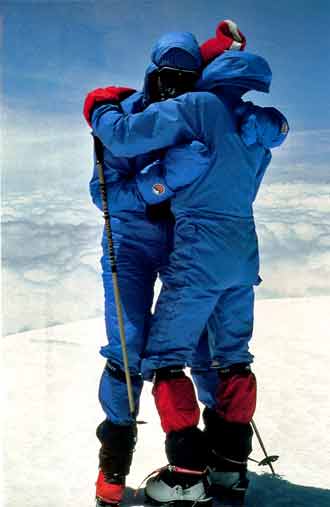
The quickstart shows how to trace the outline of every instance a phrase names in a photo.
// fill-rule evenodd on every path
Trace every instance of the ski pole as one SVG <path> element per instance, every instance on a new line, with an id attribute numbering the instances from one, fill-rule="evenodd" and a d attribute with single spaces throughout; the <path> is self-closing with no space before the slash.
<path id="1" fill-rule="evenodd" d="M 135 406 L 128 360 L 126 341 L 120 294 L 118 280 L 116 260 L 111 226 L 109 209 L 105 182 L 103 161 L 104 163 L 104 151 L 102 143 L 99 138 L 92 134 L 93 135 L 96 160 L 100 184 L 100 189 L 102 201 L 102 206 L 108 244 L 108 250 L 111 268 L 113 287 L 120 338 L 123 358 L 125 377 L 126 381 L 130 413 L 133 419 L 135 419 Z"/>
<path id="2" fill-rule="evenodd" d="M 265 457 L 260 463 L 259 461 L 259 465 L 267 465 L 270 467 L 271 471 L 274 476 L 276 475 L 274 469 L 272 465 L 272 462 L 276 461 L 279 457 L 275 455 L 270 456 L 268 455 L 262 440 L 261 436 L 253 419 L 252 419 L 251 423 L 260 445 L 264 453 Z"/>

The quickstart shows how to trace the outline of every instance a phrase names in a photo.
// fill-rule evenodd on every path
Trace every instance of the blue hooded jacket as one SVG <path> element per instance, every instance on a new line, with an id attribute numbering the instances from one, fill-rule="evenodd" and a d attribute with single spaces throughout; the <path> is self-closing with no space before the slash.
<path id="1" fill-rule="evenodd" d="M 152 161 L 159 159 L 161 153 L 148 150 L 148 153 L 128 159 L 128 157 L 115 155 L 110 144 L 104 148 L 104 173 L 112 216 L 120 216 L 133 213 L 144 215 L 146 203 L 139 193 L 134 176 L 138 173 Z M 134 114 L 142 111 L 150 104 L 149 81 L 150 75 L 160 67 L 167 66 L 178 68 L 185 68 L 186 70 L 201 71 L 202 62 L 198 44 L 193 34 L 186 32 L 170 32 L 161 37 L 154 46 L 151 52 L 151 62 L 146 71 L 143 92 L 135 92 L 121 103 L 121 110 L 126 114 Z M 98 171 L 94 161 L 94 169 L 92 178 L 90 182 L 90 192 L 94 203 L 102 211 L 102 204 L 99 185 Z"/>
<path id="2" fill-rule="evenodd" d="M 104 169 L 108 195 L 112 216 L 120 217 L 126 215 L 138 214 L 144 216 L 146 204 L 156 204 L 173 196 L 173 192 L 189 184 L 202 174 L 208 166 L 208 152 L 205 146 L 197 141 L 193 141 L 190 147 L 184 146 L 172 151 L 162 163 L 156 162 L 159 167 L 147 166 L 152 161 L 158 160 L 162 154 L 158 151 L 154 151 L 132 158 L 114 156 L 110 146 L 104 148 Z M 121 109 L 124 114 L 133 114 L 143 111 L 149 104 L 149 76 L 157 69 L 163 66 L 170 66 L 200 72 L 202 63 L 198 44 L 194 36 L 188 32 L 171 32 L 160 38 L 152 49 L 151 56 L 151 63 L 146 71 L 144 88 L 142 92 L 135 92 L 128 98 L 121 102 Z M 94 169 L 93 176 L 90 182 L 90 191 L 93 201 L 102 210 L 98 173 L 94 162 Z M 164 185 L 165 191 L 161 194 L 154 194 L 152 185 L 159 183 L 160 173 L 160 164 L 165 168 L 168 160 L 168 175 L 169 185 Z M 143 172 L 137 182 L 135 177 L 142 170 Z M 257 117 L 255 123 L 260 121 Z"/>
<path id="3" fill-rule="evenodd" d="M 155 150 L 130 159 L 113 155 L 114 149 L 110 146 L 104 150 L 104 165 L 108 194 L 112 215 L 117 216 L 128 213 L 144 214 L 146 204 L 156 204 L 173 196 L 176 191 L 196 180 L 207 168 L 209 163 L 207 146 L 197 141 L 193 141 L 191 146 L 170 150 L 160 166 L 154 164 L 146 168 L 149 162 L 157 160 L 161 154 Z M 266 61 L 248 53 L 239 53 L 235 51 L 228 51 L 207 66 L 200 81 L 197 85 L 197 89 L 213 91 L 221 86 L 229 86 L 236 91 L 237 96 L 249 89 L 268 91 L 271 79 L 271 71 Z M 161 37 L 152 50 L 151 57 L 152 62 L 146 72 L 144 90 L 133 94 L 121 103 L 121 109 L 125 115 L 142 112 L 149 103 L 149 76 L 156 69 L 165 65 L 199 71 L 202 63 L 197 42 L 190 32 L 172 32 Z M 256 137 L 265 147 L 269 148 L 281 144 L 283 135 L 276 140 L 280 113 L 271 108 L 259 108 L 250 103 L 242 105 L 234 112 L 240 119 L 240 134 L 247 144 L 252 144 Z M 98 176 L 96 167 L 89 187 L 94 202 L 101 210 L 101 202 Z M 162 193 L 155 193 L 153 186 L 162 183 Z M 145 168 L 136 182 L 135 177 L 144 167 Z M 269 139 L 272 128 L 274 136 Z M 261 180 L 259 171 L 259 185 Z M 266 156 L 270 159 L 270 154 Z"/>
<path id="4" fill-rule="evenodd" d="M 173 196 L 172 210 L 176 213 L 181 212 L 229 215 L 241 217 L 252 217 L 252 204 L 266 168 L 271 158 L 270 148 L 281 144 L 287 135 L 288 125 L 283 115 L 273 108 L 259 108 L 250 103 L 244 103 L 241 99 L 242 93 L 251 90 L 268 91 L 271 80 L 271 71 L 266 61 L 259 56 L 235 51 L 227 51 L 206 67 L 197 86 L 198 90 L 164 102 L 151 104 L 145 111 L 135 114 L 123 114 L 119 107 L 111 104 L 102 106 L 95 110 L 92 119 L 93 128 L 104 144 L 119 156 L 133 157 L 153 150 L 157 150 L 195 141 L 190 150 L 183 148 L 173 148 L 167 152 L 162 162 L 165 169 L 163 184 L 165 191 L 155 194 L 153 187 L 161 175 L 153 163 L 153 170 L 157 177 L 152 181 L 152 171 L 144 169 L 142 178 L 138 177 L 140 192 L 146 201 L 154 203 Z M 182 174 L 187 174 L 189 186 L 183 187 Z M 173 192 L 181 189 L 174 196 Z"/>

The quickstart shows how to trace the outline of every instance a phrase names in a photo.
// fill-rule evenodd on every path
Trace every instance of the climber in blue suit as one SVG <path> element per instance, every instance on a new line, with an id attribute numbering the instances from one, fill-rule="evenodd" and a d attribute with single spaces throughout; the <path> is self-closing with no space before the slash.
<path id="1" fill-rule="evenodd" d="M 111 149 L 104 147 L 103 162 L 108 200 L 110 204 L 111 223 L 116 254 L 117 272 L 123 312 L 131 377 L 137 414 L 142 386 L 141 361 L 148 334 L 156 278 L 169 262 L 169 255 L 172 249 L 173 229 L 174 220 L 168 203 L 147 205 L 139 193 L 135 179 L 136 174 L 151 162 L 161 156 L 161 152 L 154 152 L 131 158 L 113 156 Z M 100 469 L 96 487 L 96 494 L 100 501 L 107 501 L 112 504 L 121 500 L 124 491 L 125 477 L 129 473 L 136 437 L 136 425 L 129 412 L 127 393 L 112 283 L 111 268 L 108 256 L 108 246 L 105 232 L 102 239 L 103 254 L 101 261 L 105 300 L 105 316 L 106 328 L 109 344 L 101 348 L 101 354 L 108 360 L 101 378 L 99 396 L 102 407 L 106 415 L 106 420 L 97 427 L 97 435 L 102 444 L 99 457 Z M 198 44 L 192 34 L 178 33 L 171 36 L 169 41 L 167 36 L 159 40 L 152 51 L 152 63 L 147 70 L 143 92 L 137 92 L 121 101 L 121 107 L 127 113 L 133 113 L 145 109 L 156 97 L 158 89 L 153 80 L 155 73 L 160 66 L 187 66 L 189 82 L 192 76 L 195 81 L 201 71 L 202 62 Z M 98 172 L 96 166 L 89 186 L 93 201 L 98 208 L 102 209 Z M 121 99 L 128 93 L 122 91 Z M 193 86 L 189 83 L 189 90 Z"/>

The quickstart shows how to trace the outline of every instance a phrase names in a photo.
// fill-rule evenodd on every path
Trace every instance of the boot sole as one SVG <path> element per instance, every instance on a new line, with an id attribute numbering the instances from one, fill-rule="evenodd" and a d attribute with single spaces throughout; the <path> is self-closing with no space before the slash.
<path id="1" fill-rule="evenodd" d="M 146 494 L 145 495 L 145 501 L 147 505 L 150 505 L 156 507 L 212 507 L 213 499 L 211 498 L 207 500 L 203 501 L 194 500 L 196 501 L 188 500 L 175 500 L 168 502 L 160 502 L 150 497 Z"/>

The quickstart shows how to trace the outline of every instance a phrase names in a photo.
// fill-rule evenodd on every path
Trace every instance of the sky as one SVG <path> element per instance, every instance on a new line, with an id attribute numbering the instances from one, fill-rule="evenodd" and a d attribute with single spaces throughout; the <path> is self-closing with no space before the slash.
<path id="1" fill-rule="evenodd" d="M 212 36 L 218 21 L 228 18 L 235 20 L 247 38 L 247 50 L 261 55 L 269 61 L 273 72 L 271 94 L 249 94 L 259 105 L 274 105 L 287 116 L 291 129 L 288 142 L 276 151 L 255 207 L 261 250 L 263 284 L 258 288 L 257 297 L 295 297 L 330 294 L 330 260 L 329 256 L 330 204 L 329 137 L 330 133 L 329 68 L 327 63 L 330 47 L 328 28 L 330 20 L 330 4 L 324 0 L 303 3 L 297 0 L 269 2 L 260 0 L 198 1 L 109 0 L 105 1 L 13 1 L 1 3 L 0 12 L 3 56 L 1 69 L 2 215 L 2 273 L 4 334 L 102 315 L 103 299 L 99 266 L 101 218 L 90 202 L 87 189 L 92 167 L 92 148 L 90 135 L 81 113 L 84 97 L 89 90 L 111 84 L 141 87 L 152 45 L 163 32 L 175 30 L 192 31 L 200 43 Z"/>

